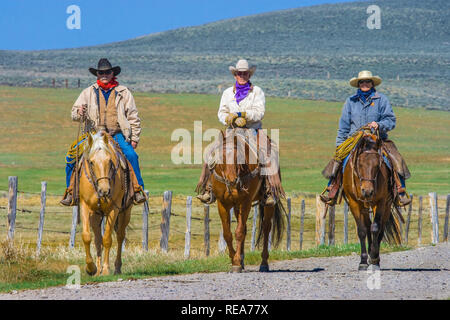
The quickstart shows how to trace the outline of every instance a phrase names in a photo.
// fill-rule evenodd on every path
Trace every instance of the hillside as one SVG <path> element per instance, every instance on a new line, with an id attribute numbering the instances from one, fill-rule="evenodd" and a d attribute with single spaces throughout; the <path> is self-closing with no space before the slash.
<path id="1" fill-rule="evenodd" d="M 447 84 L 440 79 L 450 79 L 450 2 L 446 0 L 382 0 L 376 1 L 324 5 L 305 7 L 219 21 L 199 26 L 177 29 L 105 45 L 73 49 L 24 52 L 20 51 L 0 51 L 0 85 L 51 86 L 54 77 L 60 87 L 64 79 L 69 79 L 72 88 L 79 77 L 83 87 L 93 81 L 87 70 L 88 66 L 94 66 L 100 57 L 107 56 L 113 63 L 122 66 L 120 81 L 138 91 L 216 93 L 233 82 L 227 68 L 239 58 L 244 57 L 259 66 L 253 80 L 263 87 L 268 95 L 342 101 L 353 91 L 348 85 L 348 79 L 362 69 L 369 69 L 383 78 L 384 82 L 380 88 L 396 105 L 412 107 L 420 106 L 450 110 L 450 103 L 446 96 L 450 93 Z M 381 30 L 369 30 L 366 25 L 367 17 L 366 8 L 372 4 L 378 5 L 381 10 Z"/>

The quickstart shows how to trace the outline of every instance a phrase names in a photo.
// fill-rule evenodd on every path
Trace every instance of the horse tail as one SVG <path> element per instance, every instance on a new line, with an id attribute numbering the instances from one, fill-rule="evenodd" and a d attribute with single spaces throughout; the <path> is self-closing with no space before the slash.
<path id="1" fill-rule="evenodd" d="M 401 237 L 401 228 L 400 224 L 403 222 L 404 224 L 404 220 L 399 208 L 394 205 L 392 205 L 390 215 L 385 227 L 384 236 L 384 240 L 388 242 L 389 244 L 394 245 L 401 245 L 402 240 Z"/>
<path id="2" fill-rule="evenodd" d="M 281 201 L 278 201 L 274 207 L 274 215 L 272 221 L 272 243 L 276 248 L 281 241 L 285 230 L 285 218 L 284 218 L 287 214 L 285 209 Z M 256 245 L 259 246 L 263 233 L 264 208 L 264 204 L 259 204 L 259 225 L 257 238 Z"/>

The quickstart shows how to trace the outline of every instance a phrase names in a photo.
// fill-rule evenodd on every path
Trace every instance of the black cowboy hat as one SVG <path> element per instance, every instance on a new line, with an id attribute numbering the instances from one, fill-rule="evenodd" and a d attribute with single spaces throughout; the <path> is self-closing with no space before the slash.
<path id="1" fill-rule="evenodd" d="M 97 69 L 93 68 L 89 68 L 89 70 L 93 75 L 97 76 L 97 71 L 102 70 L 100 71 L 112 70 L 114 74 L 114 76 L 116 76 L 121 72 L 121 68 L 119 66 L 113 67 L 112 66 L 110 62 L 105 58 L 101 58 L 98 63 L 98 65 Z"/>

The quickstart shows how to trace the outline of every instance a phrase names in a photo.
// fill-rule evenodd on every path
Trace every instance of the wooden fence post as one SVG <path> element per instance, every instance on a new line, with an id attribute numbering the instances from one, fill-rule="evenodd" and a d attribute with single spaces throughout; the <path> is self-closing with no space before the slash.
<path id="1" fill-rule="evenodd" d="M 348 219 L 349 207 L 347 202 L 345 200 L 344 205 L 344 244 L 348 244 Z"/>
<path id="2" fill-rule="evenodd" d="M 185 259 L 188 259 L 190 255 L 190 249 L 191 231 L 191 227 L 192 207 L 192 196 L 188 196 L 187 198 L 186 205 L 186 222 L 185 243 L 185 250 L 184 255 Z"/>
<path id="3" fill-rule="evenodd" d="M 435 244 L 439 243 L 439 228 L 438 213 L 438 209 L 437 196 L 436 192 L 429 193 L 431 219 L 432 223 L 432 243 Z"/>
<path id="4" fill-rule="evenodd" d="M 45 211 L 46 201 L 46 196 L 47 182 L 43 181 L 45 182 L 41 182 L 41 201 L 40 218 L 38 230 L 37 253 L 38 256 L 40 253 L 41 245 L 42 241 L 42 237 L 44 222 Z"/>
<path id="5" fill-rule="evenodd" d="M 9 179 L 9 197 L 7 211 L 7 227 L 8 231 L 7 235 L 7 239 L 11 241 L 14 239 L 15 225 L 16 218 L 17 202 L 18 177 L 16 176 L 9 176 L 8 181 Z"/>
<path id="6" fill-rule="evenodd" d="M 449 223 L 450 205 L 450 194 L 447 195 L 446 206 L 446 211 L 444 224 L 443 241 L 448 242 L 449 227 Z"/>
<path id="7" fill-rule="evenodd" d="M 73 208 L 72 217 L 72 222 L 71 233 L 70 237 L 69 246 L 70 248 L 74 248 L 75 242 L 76 233 L 76 229 L 78 217 L 78 206 L 74 206 Z"/>
<path id="8" fill-rule="evenodd" d="M 316 244 L 319 245 L 323 245 L 325 242 L 325 229 L 326 227 L 325 222 L 325 218 L 326 208 L 324 204 L 321 200 L 319 195 L 316 195 L 316 229 L 315 227 L 316 233 Z"/>
<path id="9" fill-rule="evenodd" d="M 305 207 L 305 201 L 306 200 L 302 199 L 301 204 L 301 209 L 300 226 L 300 242 L 299 247 L 301 251 L 302 249 L 303 239 L 304 225 Z"/>
<path id="10" fill-rule="evenodd" d="M 251 243 L 251 251 L 254 251 L 255 249 L 255 244 L 256 238 L 255 240 L 256 232 L 256 225 L 258 214 L 258 205 L 255 205 L 254 207 L 253 222 L 252 226 Z"/>
<path id="11" fill-rule="evenodd" d="M 160 247 L 163 252 L 168 252 L 168 245 L 170 226 L 171 207 L 172 197 L 172 191 L 165 191 L 163 196 L 163 200 L 161 216 L 161 221 L 160 228 L 161 230 Z"/>
<path id="12" fill-rule="evenodd" d="M 210 254 L 210 236 L 209 217 L 209 208 L 210 208 L 208 204 L 204 204 L 204 240 L 205 254 L 207 258 Z"/>
<path id="13" fill-rule="evenodd" d="M 421 245 L 422 231 L 422 220 L 423 202 L 423 197 L 421 196 L 419 196 L 419 203 L 418 220 L 418 245 Z"/>
<path id="14" fill-rule="evenodd" d="M 289 251 L 291 250 L 291 198 L 287 198 L 288 215 L 287 220 L 287 237 L 286 250 Z"/>
<path id="15" fill-rule="evenodd" d="M 328 228 L 329 226 L 328 235 L 328 245 L 330 246 L 335 245 L 335 206 L 331 206 L 330 208 L 329 206 L 329 211 L 328 216 L 329 214 L 329 219 Z"/>
<path id="16" fill-rule="evenodd" d="M 406 246 L 408 243 L 408 236 L 410 224 L 412 211 L 412 206 L 413 196 L 414 195 L 410 194 L 411 202 L 409 205 L 408 210 L 407 220 L 406 223 L 405 231 L 404 242 Z"/>
<path id="17" fill-rule="evenodd" d="M 142 230 L 143 236 L 142 244 L 143 250 L 148 251 L 148 222 L 149 210 L 149 206 L 148 201 L 145 201 L 143 210 L 142 214 L 143 224 Z M 149 196 L 149 192 L 148 190 L 144 190 L 148 198 Z"/>

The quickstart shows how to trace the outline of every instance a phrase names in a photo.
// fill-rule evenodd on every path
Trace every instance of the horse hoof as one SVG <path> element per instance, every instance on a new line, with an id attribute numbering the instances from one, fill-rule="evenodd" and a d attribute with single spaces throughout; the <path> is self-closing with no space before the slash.
<path id="1" fill-rule="evenodd" d="M 241 273 L 242 271 L 242 267 L 240 266 L 232 266 L 231 273 Z"/>
<path id="2" fill-rule="evenodd" d="M 269 266 L 267 265 L 260 265 L 259 272 L 269 272 Z"/>
<path id="3" fill-rule="evenodd" d="M 368 268 L 368 264 L 359 264 L 358 270 L 361 271 L 366 271 Z"/>
<path id="4" fill-rule="evenodd" d="M 97 272 L 97 267 L 92 263 L 87 265 L 85 270 L 88 275 L 90 276 L 94 276 Z"/>

